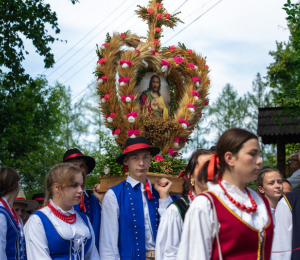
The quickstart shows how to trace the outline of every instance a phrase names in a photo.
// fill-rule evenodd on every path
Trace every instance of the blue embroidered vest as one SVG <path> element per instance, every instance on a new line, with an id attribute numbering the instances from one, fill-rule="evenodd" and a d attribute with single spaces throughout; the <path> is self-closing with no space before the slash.
<path id="1" fill-rule="evenodd" d="M 145 232 L 144 213 L 141 189 L 141 182 L 133 188 L 126 180 L 111 188 L 114 192 L 116 196 L 120 210 L 119 225 L 119 234 L 118 245 L 120 257 L 121 260 L 132 260 L 139 259 L 144 260 L 146 259 L 145 238 Z M 152 191 L 153 199 L 149 200 L 147 196 L 146 197 L 148 204 L 151 226 L 155 243 L 159 222 L 159 215 L 158 211 L 159 203 L 159 195 L 152 185 Z"/>
<path id="2" fill-rule="evenodd" d="M 291 210 L 292 216 L 293 225 L 292 238 L 292 249 L 295 249 L 300 247 L 300 190 L 296 190 L 296 191 L 291 192 L 284 195 L 283 196 L 285 199 Z M 292 256 L 291 260 L 299 260 L 300 258 L 300 250 L 297 250 L 292 252 Z"/>
<path id="3" fill-rule="evenodd" d="M 75 253 L 74 247 L 74 243 L 73 239 L 69 240 L 63 238 L 63 234 L 59 234 L 49 219 L 45 214 L 40 211 L 36 211 L 31 215 L 38 215 L 42 222 L 44 227 L 50 253 L 51 259 L 56 260 L 85 260 L 81 258 L 81 251 L 82 249 L 80 245 L 78 249 Z M 91 245 L 92 237 L 90 236 L 89 238 L 85 238 L 84 245 L 84 251 L 86 255 Z M 79 213 L 80 216 L 89 229 L 91 235 L 91 231 L 89 227 L 88 222 L 86 215 Z"/>
<path id="4" fill-rule="evenodd" d="M 101 207 L 99 201 L 94 195 L 94 194 L 88 191 L 87 192 L 89 197 L 85 196 L 84 197 L 84 201 L 86 209 L 86 213 L 85 213 L 89 218 L 94 231 L 95 237 L 95 244 L 97 248 L 98 252 L 99 252 L 100 229 L 101 219 Z M 74 206 L 74 208 L 78 213 L 82 213 L 84 212 L 80 210 L 80 206 L 79 204 Z"/>
<path id="5" fill-rule="evenodd" d="M 0 207 L 0 214 L 2 214 L 6 217 L 7 223 L 6 245 L 6 254 L 7 260 L 25 260 L 27 259 L 26 254 L 26 250 L 24 234 L 22 238 L 21 235 L 21 231 L 19 227 L 10 212 L 5 208 L 1 206 Z"/>

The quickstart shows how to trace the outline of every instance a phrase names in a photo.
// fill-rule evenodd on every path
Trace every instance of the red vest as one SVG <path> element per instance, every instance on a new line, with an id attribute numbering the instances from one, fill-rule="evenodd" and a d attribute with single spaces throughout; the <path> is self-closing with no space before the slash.
<path id="1" fill-rule="evenodd" d="M 270 207 L 267 199 L 261 196 L 266 206 L 269 218 L 269 221 L 263 229 L 264 236 L 263 245 L 261 245 L 260 238 L 261 240 L 261 235 L 259 231 L 248 224 L 244 221 L 231 210 L 217 195 L 210 191 L 207 191 L 213 199 L 215 206 L 218 220 L 220 224 L 219 233 L 219 238 L 222 254 L 224 260 L 269 260 L 271 256 L 271 252 L 273 236 L 273 231 L 274 227 Z M 213 245 L 211 260 L 219 260 L 219 253 L 216 238 Z M 198 195 L 201 195 L 207 197 L 204 193 Z M 263 256 L 261 258 L 261 252 Z"/>

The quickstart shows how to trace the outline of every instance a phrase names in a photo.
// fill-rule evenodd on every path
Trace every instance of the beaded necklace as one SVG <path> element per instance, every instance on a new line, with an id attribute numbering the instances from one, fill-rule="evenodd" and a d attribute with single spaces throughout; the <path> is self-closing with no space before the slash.
<path id="1" fill-rule="evenodd" d="M 66 215 L 60 212 L 52 206 L 50 202 L 48 200 L 47 205 L 55 216 L 56 216 L 65 222 L 69 224 L 72 224 L 76 222 L 76 213 L 72 214 Z"/>

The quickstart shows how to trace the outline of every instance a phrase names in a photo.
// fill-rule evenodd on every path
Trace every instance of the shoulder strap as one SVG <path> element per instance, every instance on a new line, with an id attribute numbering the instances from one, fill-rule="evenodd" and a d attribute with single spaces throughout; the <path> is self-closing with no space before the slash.
<path id="1" fill-rule="evenodd" d="M 177 207 L 180 213 L 182 220 L 184 221 L 185 216 L 187 211 L 189 207 L 189 206 L 185 201 L 184 199 L 180 198 L 176 200 L 171 203 L 170 205 L 173 204 Z"/>

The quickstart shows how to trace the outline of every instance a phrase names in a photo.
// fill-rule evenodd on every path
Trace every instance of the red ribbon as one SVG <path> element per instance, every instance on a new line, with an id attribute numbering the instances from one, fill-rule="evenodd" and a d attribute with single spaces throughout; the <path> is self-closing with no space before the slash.
<path id="1" fill-rule="evenodd" d="M 213 154 L 209 162 L 207 172 L 207 180 L 213 180 L 215 175 L 215 167 L 220 165 L 219 157 L 215 154 Z"/>
<path id="2" fill-rule="evenodd" d="M 151 147 L 147 144 L 141 143 L 139 144 L 137 144 L 131 145 L 125 148 L 123 154 L 127 153 L 140 149 L 144 148 L 148 148 Z"/>
<path id="3" fill-rule="evenodd" d="M 80 210 L 84 212 L 85 214 L 86 212 L 86 208 L 84 202 L 84 195 L 81 196 L 80 205 Z"/>
<path id="4" fill-rule="evenodd" d="M 75 154 L 73 154 L 65 158 L 64 161 L 68 160 L 68 159 L 81 156 L 82 157 L 85 155 L 78 153 Z"/>
<path id="5" fill-rule="evenodd" d="M 186 181 L 187 177 L 185 176 L 185 172 L 183 171 L 182 170 L 177 178 L 181 178 L 181 176 L 183 180 Z"/>
<path id="6" fill-rule="evenodd" d="M 38 198 L 34 199 L 34 201 L 42 201 L 46 199 L 43 198 Z"/>
<path id="7" fill-rule="evenodd" d="M 146 182 L 145 187 L 145 191 L 147 192 L 148 198 L 149 200 L 153 199 L 153 197 L 151 191 L 150 186 L 148 182 Z"/>

